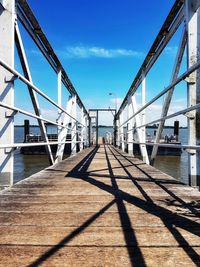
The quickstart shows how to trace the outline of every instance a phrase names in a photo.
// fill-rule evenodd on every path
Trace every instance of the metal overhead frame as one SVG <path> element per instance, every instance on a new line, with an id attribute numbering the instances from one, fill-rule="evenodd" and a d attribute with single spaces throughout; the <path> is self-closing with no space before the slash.
<path id="1" fill-rule="evenodd" d="M 54 51 L 37 20 L 27 2 L 28 1 L 21 0 L 17 0 L 16 3 L 16 9 L 17 17 L 26 30 L 49 63 L 57 74 L 59 70 L 60 71 L 61 71 L 62 82 L 68 90 L 69 91 L 71 95 L 76 95 L 77 103 L 79 107 L 84 109 L 84 113 L 88 115 L 89 117 L 89 115 L 78 94 L 75 89 L 66 72 Z"/>
<path id="2" fill-rule="evenodd" d="M 99 116 L 99 112 L 106 112 L 110 111 L 114 117 L 114 119 L 116 115 L 116 109 L 108 108 L 109 109 L 103 108 L 99 108 L 101 109 L 96 108 L 98 109 L 90 109 L 88 110 L 90 114 L 90 112 L 95 112 L 96 114 L 96 116 L 92 117 L 96 119 L 96 145 L 98 145 L 98 126 Z M 116 135 L 115 130 L 115 119 L 114 120 L 114 136 Z M 115 114 L 112 113 L 114 112 Z M 115 137 L 114 138 L 115 140 Z M 114 142 L 115 144 L 115 141 Z"/>

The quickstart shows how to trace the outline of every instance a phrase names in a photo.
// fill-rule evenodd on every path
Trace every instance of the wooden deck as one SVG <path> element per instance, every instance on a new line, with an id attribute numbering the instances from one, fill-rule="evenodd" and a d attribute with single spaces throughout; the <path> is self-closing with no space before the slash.
<path id="1" fill-rule="evenodd" d="M 111 146 L 103 146 L 99 148 L 89 148 L 53 167 L 48 168 L 20 182 L 10 189 L 4 190 L 0 195 L 0 266 L 6 267 L 41 266 L 121 266 L 188 266 L 200 266 L 200 194 L 197 189 L 191 188 L 175 180 L 171 177 L 145 164 L 141 161 L 125 154 Z"/>

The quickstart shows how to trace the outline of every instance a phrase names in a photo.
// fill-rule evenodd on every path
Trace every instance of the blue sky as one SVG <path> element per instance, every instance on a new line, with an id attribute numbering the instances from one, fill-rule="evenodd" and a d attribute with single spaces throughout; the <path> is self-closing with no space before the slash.
<path id="1" fill-rule="evenodd" d="M 123 99 L 157 34 L 174 2 L 173 0 L 164 1 L 156 0 L 152 1 L 146 0 L 141 1 L 131 0 L 103 0 L 99 1 L 95 0 L 61 0 L 56 2 L 44 0 L 43 1 L 29 0 L 28 2 L 63 65 L 82 100 L 87 108 L 106 108 L 109 106 L 114 107 L 115 103 L 113 97 L 108 95 L 110 91 L 117 96 L 119 102 Z M 46 93 L 56 100 L 56 76 L 31 40 L 21 27 L 21 32 L 25 46 L 34 83 Z M 147 100 L 159 92 L 161 89 L 169 84 L 174 61 L 181 31 L 180 29 L 171 41 L 160 59 L 151 72 L 147 80 Z M 25 87 L 17 83 L 15 91 L 20 90 L 20 94 L 16 93 L 15 105 L 30 111 L 31 104 Z M 175 95 L 172 111 L 176 111 L 178 104 L 181 108 L 186 105 L 186 93 L 185 84 L 179 86 Z M 56 117 L 56 109 L 53 116 L 53 108 L 39 97 L 44 116 Z M 158 116 L 158 111 L 161 107 L 163 99 L 153 106 L 155 117 Z M 63 89 L 63 105 L 64 107 L 68 96 L 67 92 Z M 21 71 L 17 57 L 16 58 L 16 68 Z M 140 90 L 138 90 L 137 97 L 138 103 L 140 103 Z M 16 119 L 17 124 L 22 122 L 22 116 Z M 100 122 L 102 123 L 108 119 L 103 116 Z"/>

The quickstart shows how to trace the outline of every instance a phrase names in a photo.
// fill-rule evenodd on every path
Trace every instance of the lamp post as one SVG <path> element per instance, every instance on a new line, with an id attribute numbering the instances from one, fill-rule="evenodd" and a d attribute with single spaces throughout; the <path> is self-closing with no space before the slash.
<path id="1" fill-rule="evenodd" d="M 110 92 L 109 95 L 112 96 L 112 94 L 115 98 L 114 97 L 115 101 L 115 107 L 117 113 L 117 107 L 118 109 L 117 104 L 117 97 L 115 93 Z"/>
<path id="2" fill-rule="evenodd" d="M 117 125 L 116 118 L 114 115 L 114 120 L 113 124 L 114 132 L 113 131 L 114 136 L 113 143 L 115 147 L 116 147 L 117 142 L 116 144 L 117 133 L 118 129 L 117 131 Z M 117 97 L 115 93 L 111 93 L 110 91 L 109 95 L 112 96 L 112 94 L 115 98 L 115 115 L 116 115 L 118 107 L 117 104 Z"/>

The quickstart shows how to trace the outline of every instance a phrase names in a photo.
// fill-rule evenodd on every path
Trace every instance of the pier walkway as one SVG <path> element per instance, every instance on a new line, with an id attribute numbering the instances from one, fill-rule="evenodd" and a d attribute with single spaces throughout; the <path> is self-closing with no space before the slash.
<path id="1" fill-rule="evenodd" d="M 0 217 L 0 266 L 21 266 L 129 266 L 200 266 L 200 229 L 199 225 L 200 219 L 200 207 L 198 202 L 200 194 L 197 190 L 182 183 L 137 159 L 124 153 L 110 145 L 95 147 L 91 147 L 83 151 L 16 184 L 11 188 L 4 190 L 0 195 L 1 200 Z"/>

